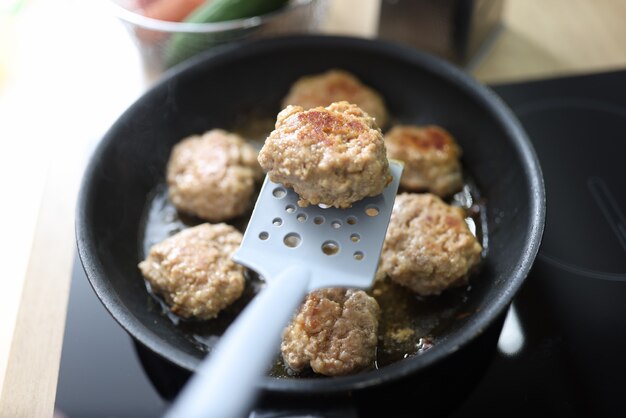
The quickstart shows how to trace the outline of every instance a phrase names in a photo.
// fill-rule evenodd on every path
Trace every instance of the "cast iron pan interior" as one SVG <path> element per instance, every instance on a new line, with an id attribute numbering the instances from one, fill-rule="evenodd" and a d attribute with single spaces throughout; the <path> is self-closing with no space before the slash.
<path id="1" fill-rule="evenodd" d="M 79 253 L 87 275 L 97 295 L 118 322 L 134 337 L 153 351 L 185 369 L 194 370 L 204 355 L 175 326 L 157 311 L 146 309 L 148 296 L 137 264 L 140 259 L 138 240 L 139 224 L 148 194 L 155 185 L 164 181 L 165 168 L 171 147 L 183 137 L 213 128 L 231 128 L 243 112 L 254 109 L 276 116 L 281 99 L 295 80 L 302 75 L 322 72 L 331 68 L 342 68 L 351 72 L 383 95 L 396 122 L 417 124 L 434 123 L 444 126 L 453 133 L 464 151 L 463 163 L 487 200 L 489 241 L 487 259 L 480 275 L 472 279 L 473 287 L 467 309 L 476 312 L 455 324 L 434 348 L 422 354 L 375 371 L 330 379 L 263 379 L 264 389 L 292 392 L 307 391 L 321 393 L 364 388 L 405 376 L 438 362 L 476 337 L 506 308 L 526 276 L 537 252 L 543 228 L 545 200 L 541 173 L 534 153 L 520 125 L 496 96 L 458 70 L 431 56 L 386 42 L 337 37 L 315 37 L 305 36 L 260 41 L 208 53 L 176 68 L 125 112 L 106 134 L 95 152 L 84 177 L 77 213 L 77 236 Z"/>

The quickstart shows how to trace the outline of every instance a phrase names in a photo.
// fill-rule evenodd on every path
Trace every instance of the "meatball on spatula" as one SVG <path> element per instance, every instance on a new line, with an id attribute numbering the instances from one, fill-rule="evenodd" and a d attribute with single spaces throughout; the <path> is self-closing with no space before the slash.
<path id="1" fill-rule="evenodd" d="M 188 383 L 168 413 L 166 417 L 245 417 L 256 396 L 256 383 L 269 368 L 278 351 L 282 332 L 306 294 L 320 288 L 338 287 L 349 288 L 369 288 L 373 283 L 403 168 L 400 162 L 391 161 L 387 174 L 390 178 L 382 185 L 382 193 L 360 199 L 347 208 L 330 207 L 315 205 L 302 206 L 301 197 L 293 189 L 270 179 L 271 170 L 266 177 L 241 245 L 232 259 L 258 272 L 266 281 L 266 286 L 241 313 Z"/>

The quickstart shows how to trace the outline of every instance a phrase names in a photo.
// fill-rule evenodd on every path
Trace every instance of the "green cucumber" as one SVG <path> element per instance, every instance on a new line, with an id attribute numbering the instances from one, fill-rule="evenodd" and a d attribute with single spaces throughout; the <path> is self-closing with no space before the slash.
<path id="1" fill-rule="evenodd" d="M 184 20 L 188 22 L 201 23 L 218 22 L 262 15 L 276 10 L 286 4 L 288 0 L 213 0 L 201 6 Z"/>
<path id="2" fill-rule="evenodd" d="M 194 23 L 213 23 L 258 16 L 272 12 L 284 6 L 289 0 L 214 0 L 208 1 L 197 9 L 185 19 L 185 22 Z M 246 32 L 252 30 L 243 28 L 217 33 L 174 33 L 165 49 L 165 61 L 168 68 L 177 64 L 205 49 L 232 40 L 240 39 Z"/>

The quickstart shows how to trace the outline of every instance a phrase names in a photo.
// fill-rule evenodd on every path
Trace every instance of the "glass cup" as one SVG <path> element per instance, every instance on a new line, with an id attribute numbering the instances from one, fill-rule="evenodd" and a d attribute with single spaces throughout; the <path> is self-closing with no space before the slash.
<path id="1" fill-rule="evenodd" d="M 326 16 L 328 5 L 328 0 L 291 0 L 282 8 L 274 12 L 259 16 L 213 23 L 200 23 L 178 22 L 159 20 L 147 17 L 132 9 L 130 0 L 109 0 L 117 16 L 123 23 L 131 35 L 138 48 L 146 72 L 153 76 L 201 52 L 221 44 L 247 39 L 284 34 L 309 33 L 318 31 Z"/>

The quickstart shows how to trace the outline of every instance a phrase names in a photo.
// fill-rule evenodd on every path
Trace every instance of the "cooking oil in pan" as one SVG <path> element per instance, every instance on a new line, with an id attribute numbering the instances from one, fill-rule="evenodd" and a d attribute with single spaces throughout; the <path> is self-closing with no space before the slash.
<path id="1" fill-rule="evenodd" d="M 453 322 L 466 315 L 464 306 L 470 297 L 471 286 L 451 289 L 438 296 L 420 297 L 385 278 L 377 281 L 368 293 L 376 299 L 381 309 L 379 328 L 379 339 L 376 359 L 371 368 L 378 368 L 421 353 L 437 343 L 438 337 L 444 335 Z M 173 322 L 199 351 L 209 352 L 226 329 L 238 314 L 262 287 L 264 282 L 254 272 L 247 270 L 245 292 L 235 303 L 220 313 L 217 318 L 205 321 L 183 319 L 172 313 L 160 297 L 152 293 L 148 281 L 146 287 L 150 295 L 148 308 L 158 309 Z M 140 235 L 139 256 L 143 259 L 151 246 L 184 229 L 200 224 L 202 220 L 179 213 L 167 198 L 167 186 L 163 184 L 155 189 L 148 200 Z M 449 203 L 464 208 L 467 214 L 466 222 L 484 246 L 483 257 L 487 250 L 486 212 L 477 189 L 472 181 L 467 181 L 461 192 L 449 199 Z M 296 377 L 317 377 L 312 371 L 296 374 L 286 367 L 279 355 L 269 374 L 277 378 Z M 251 212 L 252 206 L 248 213 L 228 222 L 243 232 Z"/>

